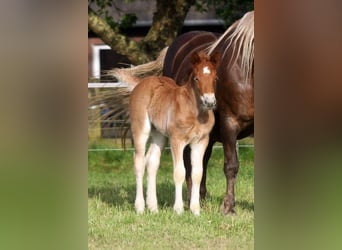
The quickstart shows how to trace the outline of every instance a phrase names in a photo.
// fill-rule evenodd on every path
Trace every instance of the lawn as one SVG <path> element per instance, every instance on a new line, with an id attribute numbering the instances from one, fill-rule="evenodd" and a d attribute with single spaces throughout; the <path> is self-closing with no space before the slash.
<path id="1" fill-rule="evenodd" d="M 240 147 L 239 151 L 240 163 L 240 169 L 236 185 L 236 216 L 223 216 L 220 212 L 220 207 L 225 191 L 226 183 L 223 171 L 223 149 L 219 147 L 213 150 L 212 158 L 209 163 L 207 181 L 208 197 L 201 205 L 201 216 L 195 217 L 186 206 L 183 215 L 178 215 L 172 211 L 174 199 L 174 190 L 171 154 L 169 150 L 164 150 L 157 178 L 157 190 L 159 209 L 159 213 L 153 215 L 147 211 L 142 215 L 137 215 L 134 209 L 135 187 L 135 179 L 133 171 L 133 152 L 129 150 L 125 151 L 89 151 L 88 160 L 88 249 L 95 249 L 239 249 L 253 249 L 254 237 L 254 148 L 246 147 Z M 103 143 L 99 144 L 93 143 L 88 148 L 108 148 L 109 144 Z M 183 199 L 186 200 L 186 187 L 184 184 Z"/>

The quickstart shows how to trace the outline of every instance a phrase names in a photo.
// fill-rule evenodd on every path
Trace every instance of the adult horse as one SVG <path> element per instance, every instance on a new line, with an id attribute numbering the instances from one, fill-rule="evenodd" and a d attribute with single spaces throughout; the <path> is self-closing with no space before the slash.
<path id="1" fill-rule="evenodd" d="M 215 125 L 210 135 L 210 140 L 205 154 L 203 166 L 204 167 L 201 185 L 201 197 L 204 198 L 206 194 L 206 171 L 208 162 L 215 142 L 222 142 L 224 150 L 224 171 L 227 183 L 226 192 L 221 208 L 222 214 L 235 213 L 235 194 L 234 187 L 239 168 L 239 163 L 236 148 L 236 141 L 252 134 L 254 130 L 254 11 L 247 13 L 240 19 L 227 29 L 223 35 L 216 39 L 216 35 L 208 32 L 190 32 L 180 36 L 170 45 L 165 57 L 163 69 L 163 75 L 174 78 L 176 82 L 182 82 L 188 70 L 189 52 L 200 50 L 207 48 L 209 55 L 216 52 L 220 53 L 222 58 L 217 71 L 218 76 L 216 93 L 217 103 L 217 108 L 215 112 L 215 116 L 216 120 Z M 191 163 L 189 159 L 190 149 L 186 148 L 184 156 L 186 171 L 186 176 L 188 188 L 188 200 L 191 195 Z"/>
<path id="2" fill-rule="evenodd" d="M 215 33 L 199 31 L 189 32 L 180 36 L 170 45 L 168 49 L 164 49 L 156 61 L 133 68 L 112 71 L 117 78 L 125 82 L 125 78 L 137 77 L 142 75 L 146 76 L 151 72 L 160 72 L 162 67 L 163 75 L 173 78 L 178 83 L 183 82 L 190 70 L 189 66 L 190 54 L 195 51 L 206 49 L 209 55 L 218 51 L 221 55 L 221 61 L 217 70 L 217 74 L 218 78 L 216 88 L 217 107 L 215 111 L 215 124 L 210 136 L 209 143 L 203 161 L 203 174 L 200 192 L 203 199 L 206 195 L 206 172 L 208 161 L 211 155 L 212 149 L 215 142 L 222 142 L 224 150 L 224 171 L 226 178 L 226 193 L 221 208 L 222 213 L 226 214 L 230 213 L 235 214 L 235 183 L 239 168 L 239 163 L 236 148 L 236 141 L 250 135 L 254 132 L 254 10 L 247 13 L 228 28 L 223 35 L 219 36 Z M 186 148 L 184 154 L 184 159 L 186 170 L 186 177 L 188 188 L 188 200 L 190 200 L 192 183 L 191 180 L 191 172 L 190 149 Z"/>
<path id="3" fill-rule="evenodd" d="M 147 169 L 147 206 L 153 213 L 158 210 L 156 191 L 156 176 L 159 166 L 160 158 L 167 136 L 170 141 L 174 169 L 175 197 L 174 210 L 179 214 L 183 212 L 182 186 L 185 178 L 185 171 L 183 161 L 183 152 L 186 145 L 190 145 L 191 149 L 192 176 L 191 177 L 193 184 L 190 203 L 190 210 L 196 215 L 200 215 L 200 184 L 203 170 L 202 163 L 203 156 L 209 140 L 209 134 L 215 122 L 213 111 L 216 105 L 215 91 L 216 77 L 216 69 L 219 59 L 219 54 L 215 53 L 210 57 L 203 52 L 195 52 L 191 54 L 190 71 L 180 86 L 172 79 L 164 76 L 151 76 L 144 78 L 136 85 L 131 93 L 129 107 L 132 133 L 135 151 L 134 158 L 134 167 L 136 178 L 136 195 L 135 206 L 137 213 L 143 213 L 145 206 L 145 202 L 143 194 L 143 179 L 146 163 Z M 145 147 L 150 136 L 152 140 L 145 156 Z M 133 81 L 133 86 L 138 82 Z"/>

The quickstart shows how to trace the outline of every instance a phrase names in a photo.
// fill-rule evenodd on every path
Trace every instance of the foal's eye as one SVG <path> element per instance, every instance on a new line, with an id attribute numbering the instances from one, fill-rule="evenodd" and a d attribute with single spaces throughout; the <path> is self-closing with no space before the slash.
<path id="1" fill-rule="evenodd" d="M 196 77 L 194 77 L 194 81 L 198 82 L 198 78 Z"/>

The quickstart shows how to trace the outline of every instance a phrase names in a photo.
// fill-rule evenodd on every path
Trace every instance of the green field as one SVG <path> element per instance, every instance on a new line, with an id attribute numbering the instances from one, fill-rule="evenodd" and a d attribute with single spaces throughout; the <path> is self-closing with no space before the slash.
<path id="1" fill-rule="evenodd" d="M 134 210 L 135 188 L 135 179 L 133 171 L 133 152 L 129 150 L 125 151 L 90 151 L 88 158 L 88 249 L 95 249 L 239 249 L 253 249 L 254 237 L 254 148 L 239 148 L 240 168 L 236 186 L 236 208 L 237 216 L 223 216 L 220 212 L 220 207 L 225 191 L 226 182 L 223 172 L 223 153 L 222 148 L 216 148 L 209 163 L 207 180 L 208 198 L 201 205 L 201 216 L 195 217 L 186 206 L 184 213 L 180 216 L 173 212 L 174 190 L 171 154 L 169 150 L 164 150 L 157 178 L 157 192 L 159 208 L 159 213 L 153 215 L 147 211 L 142 215 L 137 215 Z M 88 148 L 107 148 L 111 145 L 103 143 L 91 143 Z M 183 198 L 186 202 L 186 188 L 184 184 Z"/>

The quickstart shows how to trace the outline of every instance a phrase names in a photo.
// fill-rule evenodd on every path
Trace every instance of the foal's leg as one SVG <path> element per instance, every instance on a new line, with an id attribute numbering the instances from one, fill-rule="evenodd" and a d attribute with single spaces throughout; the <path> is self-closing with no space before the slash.
<path id="1" fill-rule="evenodd" d="M 183 160 L 183 152 L 185 145 L 184 143 L 175 141 L 175 140 L 170 139 L 171 148 L 173 160 L 174 170 L 175 193 L 175 197 L 174 210 L 179 214 L 180 214 L 184 211 L 184 207 L 182 195 L 182 186 L 185 179 L 185 170 Z"/>
<path id="2" fill-rule="evenodd" d="M 160 162 L 161 153 L 164 147 L 164 146 L 166 139 L 163 135 L 156 131 L 152 131 L 152 141 L 149 148 L 146 158 L 147 172 L 147 205 L 151 212 L 158 212 L 158 205 L 156 191 L 156 177 Z"/>
<path id="3" fill-rule="evenodd" d="M 138 123 L 132 119 L 131 126 L 135 149 L 134 156 L 134 171 L 136 178 L 136 191 L 135 208 L 137 213 L 144 213 L 145 202 L 143 194 L 143 180 L 145 168 L 145 149 L 151 128 L 151 127 L 149 122 L 147 118 L 146 121 L 142 123 Z"/>
<path id="4" fill-rule="evenodd" d="M 208 163 L 211 156 L 213 147 L 216 141 L 210 140 L 204 154 L 203 159 L 203 171 L 202 178 L 200 186 L 200 198 L 205 200 L 207 192 L 206 183 L 206 175 Z M 190 147 L 187 146 L 184 151 L 184 156 L 183 156 L 186 172 L 187 193 L 187 200 L 189 207 L 190 205 L 191 195 L 192 185 L 191 174 L 192 170 L 191 161 L 191 151 Z"/>
<path id="5" fill-rule="evenodd" d="M 191 144 L 191 160 L 192 170 L 191 174 L 192 184 L 191 194 L 190 205 L 190 209 L 195 215 L 199 215 L 200 213 L 200 186 L 202 178 L 203 170 L 203 159 L 204 153 L 208 144 L 209 137 L 206 137 L 199 142 Z"/>

